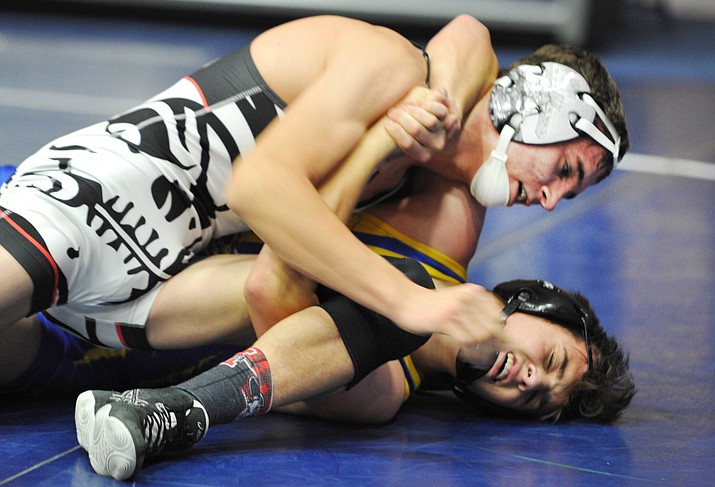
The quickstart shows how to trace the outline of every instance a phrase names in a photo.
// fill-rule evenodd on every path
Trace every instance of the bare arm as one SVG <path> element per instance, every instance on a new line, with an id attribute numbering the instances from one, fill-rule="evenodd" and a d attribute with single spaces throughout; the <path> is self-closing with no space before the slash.
<path id="1" fill-rule="evenodd" d="M 426 68 L 415 49 L 393 35 L 374 28 L 361 26 L 356 31 L 338 35 L 325 54 L 325 66 L 290 103 L 284 119 L 270 127 L 262 134 L 254 151 L 237 163 L 228 191 L 228 203 L 273 250 L 281 258 L 304 274 L 379 310 L 387 311 L 409 285 L 404 277 L 358 242 L 324 202 L 316 190 L 326 176 L 338 166 L 371 124 L 423 78 Z M 384 277 L 379 287 L 372 278 L 376 275 Z M 264 37 L 266 43 L 278 42 Z"/>
<path id="2" fill-rule="evenodd" d="M 245 295 L 252 322 L 258 336 L 262 335 L 271 326 L 290 315 L 317 303 L 314 293 L 314 281 L 302 275 L 285 263 L 266 245 L 261 251 L 253 270 L 246 284 Z M 319 193 L 330 210 L 334 212 L 341 222 L 346 223 L 359 199 L 361 190 L 372 173 L 376 161 L 380 161 L 395 149 L 395 142 L 385 129 L 385 124 L 389 119 L 385 116 L 372 126 L 350 154 L 319 188 Z M 435 94 L 426 88 L 417 88 L 412 90 L 403 103 L 421 103 L 433 99 Z"/>
<path id="3" fill-rule="evenodd" d="M 373 36 L 361 30 L 358 37 L 340 36 L 327 52 L 325 68 L 291 103 L 284 120 L 270 127 L 261 137 L 255 150 L 235 165 L 235 172 L 228 193 L 228 203 L 270 246 L 277 256 L 300 272 L 344 294 L 358 302 L 390 318 L 400 326 L 416 333 L 442 332 L 467 341 L 480 341 L 500 331 L 496 318 L 483 316 L 482 326 L 475 329 L 472 317 L 483 313 L 483 289 L 474 285 L 464 285 L 444 292 L 434 293 L 413 284 L 400 273 L 365 247 L 353 236 L 325 203 L 315 188 L 343 159 L 374 119 L 381 114 L 424 75 L 424 66 L 415 57 L 418 53 L 408 44 L 381 30 Z"/>
<path id="4" fill-rule="evenodd" d="M 375 210 L 394 223 L 396 227 L 406 227 L 413 237 L 434 248 L 447 247 L 445 253 L 460 261 L 467 261 L 472 257 L 484 215 L 473 207 L 471 198 L 458 188 L 456 184 L 430 174 L 420 182 L 422 187 L 414 197 L 408 198 L 397 208 L 390 204 Z M 314 293 L 314 282 L 296 271 L 282 261 L 267 245 L 260 254 L 245 288 L 246 301 L 254 328 L 259 336 L 274 324 L 292 314 L 317 303 Z M 343 223 L 347 222 L 360 196 L 360 190 L 373 171 L 374 161 L 382 159 L 395 148 L 395 142 L 384 128 L 388 119 L 386 115 L 372 126 L 347 158 L 318 190 L 327 205 Z M 440 104 L 442 100 L 432 91 L 422 87 L 413 89 L 401 103 L 429 107 L 424 112 L 429 112 L 431 105 Z M 445 232 L 434 231 L 437 225 L 448 227 L 454 224 L 468 227 L 468 231 L 460 238 L 454 238 L 454 232 Z M 433 221 L 442 218 L 442 223 Z M 422 130 L 429 130 L 425 125 Z"/>
<path id="5" fill-rule="evenodd" d="M 430 118 L 416 104 L 405 104 L 391 109 L 388 114 L 396 123 L 387 126 L 389 132 L 404 152 L 419 161 L 426 162 L 434 152 L 442 149 L 445 140 L 449 140 L 458 134 L 463 120 L 481 98 L 488 94 L 497 74 L 498 62 L 492 47 L 489 32 L 485 26 L 469 15 L 460 15 L 443 28 L 431 39 L 426 47 L 431 63 L 430 86 L 445 93 L 446 98 L 445 103 L 449 111 L 438 116 L 440 123 L 435 125 L 435 120 Z M 424 132 L 423 127 L 432 128 Z"/>

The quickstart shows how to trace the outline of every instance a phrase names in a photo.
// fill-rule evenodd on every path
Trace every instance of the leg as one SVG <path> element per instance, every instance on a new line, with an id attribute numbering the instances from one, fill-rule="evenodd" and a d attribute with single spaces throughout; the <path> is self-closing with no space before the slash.
<path id="1" fill-rule="evenodd" d="M 39 335 L 38 330 L 30 320 L 23 319 L 30 311 L 33 287 L 31 278 L 24 269 L 11 255 L 6 249 L 0 246 L 0 267 L 3 271 L 3 277 L 0 281 L 0 386 L 20 376 L 29 366 L 35 358 L 39 345 Z"/>
<path id="2" fill-rule="evenodd" d="M 245 281 L 255 260 L 253 255 L 214 255 L 197 262 L 170 279 L 164 284 L 153 305 L 147 323 L 147 337 L 152 347 L 159 349 L 189 348 L 212 343 L 241 344 L 253 343 L 255 336 L 249 319 L 248 312 L 243 295 Z"/>
<path id="3" fill-rule="evenodd" d="M 88 452 L 92 466 L 97 473 L 124 480 L 136 474 L 145 460 L 167 451 L 186 448 L 203 437 L 207 426 L 229 422 L 238 417 L 266 411 L 270 408 L 272 397 L 278 406 L 306 397 L 330 391 L 350 380 L 353 374 L 351 360 L 342 344 L 340 337 L 326 312 L 320 308 L 313 307 L 288 318 L 266 332 L 257 343 L 266 348 L 266 354 L 255 348 L 240 353 L 193 379 L 167 389 L 138 389 L 121 394 L 104 391 L 87 391 L 78 396 L 75 414 L 78 441 Z M 154 425 L 151 442 L 145 437 L 142 425 L 148 421 Z M 266 355 L 276 362 L 276 371 L 267 371 Z M 321 371 L 321 381 L 306 381 L 317 370 Z M 274 397 L 271 384 L 273 379 L 277 393 Z M 177 422 L 168 421 L 169 413 Z"/>
<path id="4" fill-rule="evenodd" d="M 398 361 L 392 361 L 381 366 L 369 374 L 350 390 L 330 393 L 311 399 L 274 408 L 280 412 L 298 415 L 317 417 L 331 421 L 352 423 L 379 424 L 390 421 L 402 406 L 405 399 L 405 376 L 401 366 Z"/>
<path id="5" fill-rule="evenodd" d="M 140 387 L 166 387 L 194 376 L 214 366 L 235 354 L 236 347 L 230 346 L 209 346 L 171 351 L 112 349 L 94 345 L 47 322 L 42 322 L 36 314 L 17 323 L 32 333 L 31 341 L 25 340 L 18 345 L 16 337 L 21 333 L 14 334 L 8 348 L 12 351 L 12 358 L 32 361 L 23 374 L 9 382 L 0 383 L 0 401 L 16 403 L 20 408 L 27 399 L 54 397 L 75 397 L 85 390 L 104 387 L 116 390 L 123 390 Z M 0 348 L 5 348 L 6 344 L 0 332 Z M 21 346 L 24 354 L 15 353 Z M 0 369 L 0 374 L 4 374 L 6 369 Z"/>
<path id="6" fill-rule="evenodd" d="M 317 304 L 317 299 L 315 295 L 315 282 L 300 274 L 277 257 L 268 246 L 264 246 L 261 250 L 244 288 L 244 296 L 255 332 L 258 337 L 262 336 L 269 328 L 283 319 L 301 310 Z"/>
<path id="7" fill-rule="evenodd" d="M 268 412 L 272 406 L 279 407 L 341 389 L 364 377 L 381 364 L 410 353 L 424 341 L 425 337 L 407 336 L 384 318 L 348 302 L 342 306 L 334 302 L 345 298 L 335 294 L 329 298 L 331 314 L 324 307 L 312 307 L 290 316 L 268 330 L 250 349 L 239 353 L 210 370 L 174 387 L 163 389 L 139 389 L 119 394 L 106 391 L 85 391 L 77 399 L 76 416 L 79 443 L 88 451 L 93 468 L 99 473 L 123 479 L 134 475 L 145 460 L 168 450 L 184 448 L 204 437 L 206 426 L 227 423 L 237 418 Z M 418 282 L 431 281 L 423 268 L 414 262 L 407 264 L 404 259 L 396 261 L 399 267 Z M 147 422 L 156 424 L 156 433 L 147 439 L 141 426 Z M 331 317 L 341 313 L 338 328 Z M 167 422 L 167 411 L 179 422 Z M 345 333 L 349 329 L 366 330 L 356 333 Z M 368 396 L 367 401 L 371 405 L 376 399 Z M 369 351 L 375 347 L 374 358 Z M 350 342 L 346 349 L 346 335 Z"/>
<path id="8" fill-rule="evenodd" d="M 0 281 L 0 328 L 15 322 L 26 316 L 30 311 L 32 299 L 33 285 L 32 281 L 29 275 L 16 259 L 3 247 L 0 244 L 0 267 L 3 271 L 3 277 Z"/>
<path id="9" fill-rule="evenodd" d="M 33 316 L 19 320 L 0 329 L 0 387 L 5 385 L 22 376 L 30 367 L 36 359 L 40 346 L 40 331 L 39 324 Z"/>

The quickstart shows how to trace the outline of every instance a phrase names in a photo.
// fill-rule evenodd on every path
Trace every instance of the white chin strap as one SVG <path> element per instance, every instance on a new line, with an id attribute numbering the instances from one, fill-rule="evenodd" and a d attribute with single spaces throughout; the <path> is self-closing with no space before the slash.
<path id="1" fill-rule="evenodd" d="M 507 157 L 506 150 L 516 131 L 510 125 L 505 124 L 501 132 L 496 147 L 491 153 L 489 158 L 483 163 L 471 181 L 470 188 L 471 193 L 476 200 L 485 207 L 504 206 L 508 205 L 510 194 L 509 181 L 506 167 Z"/>

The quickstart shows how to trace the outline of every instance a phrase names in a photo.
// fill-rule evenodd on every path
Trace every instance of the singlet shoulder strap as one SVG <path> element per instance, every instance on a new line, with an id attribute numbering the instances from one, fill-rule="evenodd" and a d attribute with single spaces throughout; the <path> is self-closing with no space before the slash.
<path id="1" fill-rule="evenodd" d="M 421 51 L 425 60 L 427 68 L 427 72 L 425 82 L 426 87 L 430 89 L 430 80 L 431 68 L 429 55 L 425 49 L 417 44 L 413 42 L 412 43 L 413 45 Z"/>

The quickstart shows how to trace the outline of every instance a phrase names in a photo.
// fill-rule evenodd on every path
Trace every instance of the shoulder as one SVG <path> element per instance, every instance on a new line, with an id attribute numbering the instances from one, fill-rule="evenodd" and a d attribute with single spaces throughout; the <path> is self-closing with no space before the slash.
<path id="1" fill-rule="evenodd" d="M 370 88 L 376 86 L 380 90 L 395 90 L 393 97 L 401 98 L 406 91 L 424 80 L 427 68 L 421 53 L 404 37 L 392 30 L 354 19 L 336 16 L 315 16 L 301 19 L 279 25 L 259 35 L 251 44 L 251 52 L 258 68 L 270 85 L 283 86 L 289 99 L 298 94 L 320 76 L 330 73 L 336 73 L 336 79 L 351 80 L 351 85 L 371 92 Z"/>

